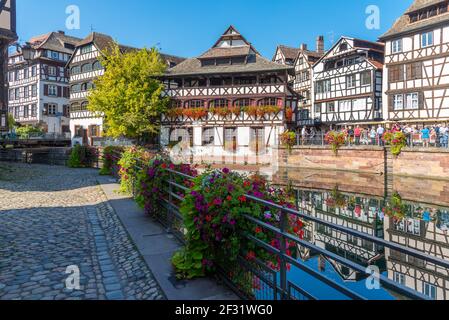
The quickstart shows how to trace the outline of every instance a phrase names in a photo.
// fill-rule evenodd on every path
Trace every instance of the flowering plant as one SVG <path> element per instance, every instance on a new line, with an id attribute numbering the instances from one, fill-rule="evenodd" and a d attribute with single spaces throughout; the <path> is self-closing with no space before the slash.
<path id="1" fill-rule="evenodd" d="M 141 160 L 144 163 L 150 160 L 152 156 L 150 153 L 139 147 L 134 146 L 126 149 L 123 153 L 121 158 L 118 162 L 118 166 L 120 179 L 120 193 L 132 194 L 134 188 L 135 178 L 138 172 L 137 166 Z"/>
<path id="2" fill-rule="evenodd" d="M 286 108 L 285 115 L 286 115 L 286 119 L 288 122 L 292 122 L 293 120 L 293 109 L 291 107 L 287 107 L 289 108 Z"/>
<path id="3" fill-rule="evenodd" d="M 187 108 L 183 110 L 183 115 L 194 120 L 198 120 L 203 118 L 207 116 L 208 115 L 208 111 L 207 109 L 202 107 L 197 107 L 199 108 Z"/>
<path id="4" fill-rule="evenodd" d="M 169 118 L 175 118 L 183 116 L 184 110 L 184 108 L 171 108 L 173 109 L 169 109 L 166 113 L 166 116 Z"/>
<path id="5" fill-rule="evenodd" d="M 226 107 L 213 107 L 212 109 L 211 107 L 211 112 L 215 115 L 221 116 L 221 117 L 225 118 L 232 113 L 230 109 Z"/>
<path id="6" fill-rule="evenodd" d="M 148 163 L 139 173 L 137 177 L 137 193 L 136 200 L 139 206 L 144 209 L 146 214 L 154 215 L 165 209 L 162 207 L 163 199 L 168 200 L 167 183 L 171 174 L 172 181 L 189 189 L 193 184 L 187 179 L 179 175 L 173 175 L 166 169 L 170 169 L 184 174 L 190 176 L 197 176 L 197 172 L 195 168 L 186 164 L 176 165 L 170 162 L 170 160 L 161 156 L 157 156 Z M 183 193 L 178 192 L 178 196 L 183 197 Z"/>
<path id="7" fill-rule="evenodd" d="M 403 203 L 402 198 L 399 193 L 395 192 L 392 196 L 389 202 L 388 202 L 383 210 L 385 215 L 386 215 L 392 218 L 397 222 L 398 222 L 404 219 L 406 215 L 406 205 Z"/>
<path id="8" fill-rule="evenodd" d="M 345 145 L 347 135 L 345 132 L 341 132 L 331 131 L 326 134 L 325 138 L 326 144 L 327 142 L 331 146 L 334 153 L 336 155 L 338 154 L 338 150 L 344 145 Z"/>
<path id="9" fill-rule="evenodd" d="M 286 146 L 288 148 L 289 152 L 291 152 L 293 147 L 296 143 L 296 133 L 292 131 L 288 131 L 288 129 L 286 132 L 282 133 L 280 137 L 282 145 Z"/>
<path id="10" fill-rule="evenodd" d="M 123 152 L 123 148 L 121 147 L 107 146 L 109 147 L 104 148 L 103 150 L 101 159 L 103 163 L 102 169 L 100 171 L 100 175 L 111 175 L 113 171 L 111 171 L 114 166 L 117 166 L 118 159 L 115 158 L 114 155 L 119 155 Z"/>
<path id="11" fill-rule="evenodd" d="M 345 196 L 339 191 L 339 189 L 338 184 L 332 191 L 329 195 L 329 196 L 326 200 L 326 205 L 331 208 L 341 208 L 345 207 L 348 203 Z"/>
<path id="12" fill-rule="evenodd" d="M 384 134 L 382 138 L 383 140 L 386 144 L 391 146 L 391 151 L 393 155 L 397 156 L 401 153 L 403 148 L 407 145 L 407 140 L 406 136 L 403 132 L 397 131 L 389 131 L 385 133 Z"/>
<path id="13" fill-rule="evenodd" d="M 214 272 L 217 265 L 226 266 L 235 262 L 241 252 L 246 252 L 245 257 L 250 262 L 258 259 L 274 270 L 279 270 L 280 262 L 276 257 L 251 242 L 245 241 L 244 234 L 252 234 L 257 238 L 278 249 L 281 247 L 280 238 L 270 231 L 265 230 L 244 217 L 246 215 L 256 218 L 276 227 L 280 227 L 280 212 L 257 202 L 251 201 L 245 195 L 249 195 L 288 207 L 294 207 L 288 200 L 287 194 L 282 190 L 269 187 L 266 181 L 258 176 L 248 177 L 224 169 L 220 171 L 208 171 L 194 179 L 191 191 L 184 199 L 180 208 L 187 231 L 186 240 L 186 247 L 174 255 L 172 261 L 180 278 L 195 278 Z M 303 237 L 303 222 L 293 216 L 289 218 L 289 231 Z M 292 254 L 293 242 L 288 242 L 286 246 L 288 254 Z"/>

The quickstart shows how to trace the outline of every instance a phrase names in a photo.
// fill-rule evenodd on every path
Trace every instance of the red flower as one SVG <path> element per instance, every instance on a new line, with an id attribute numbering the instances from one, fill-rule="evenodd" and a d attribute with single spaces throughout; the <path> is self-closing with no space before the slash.
<path id="1" fill-rule="evenodd" d="M 165 163 L 164 163 L 160 166 L 164 169 L 168 168 L 167 167 L 167 164 Z"/>
<path id="2" fill-rule="evenodd" d="M 245 181 L 244 183 L 244 187 L 250 187 L 251 185 L 252 184 L 248 181 Z"/>
<path id="3" fill-rule="evenodd" d="M 226 199 L 228 200 L 226 201 L 232 201 L 232 197 L 230 196 L 229 195 Z"/>
<path id="4" fill-rule="evenodd" d="M 262 228 L 258 227 L 257 226 L 255 230 L 256 234 L 257 234 L 261 233 L 263 231 Z"/>
<path id="5" fill-rule="evenodd" d="M 291 265 L 290 264 L 286 264 L 286 268 L 288 272 L 289 271 L 291 270 Z"/>
<path id="6" fill-rule="evenodd" d="M 256 256 L 254 252 L 253 251 L 249 251 L 246 256 L 246 259 L 250 261 L 255 259 Z"/>
<path id="7" fill-rule="evenodd" d="M 206 217 L 206 221 L 209 222 L 211 222 L 212 218 L 212 216 L 211 215 L 207 215 Z"/>
<path id="8" fill-rule="evenodd" d="M 241 196 L 238 198 L 240 202 L 246 202 L 246 200 L 247 200 L 245 196 Z"/>

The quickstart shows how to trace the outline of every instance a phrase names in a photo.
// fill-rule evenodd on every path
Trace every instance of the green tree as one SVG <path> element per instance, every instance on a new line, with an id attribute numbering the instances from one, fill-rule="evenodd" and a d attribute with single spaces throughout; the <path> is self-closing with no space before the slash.
<path id="1" fill-rule="evenodd" d="M 115 138 L 124 137 L 140 139 L 145 136 L 157 133 L 159 129 L 159 122 L 161 115 L 166 109 L 169 100 L 161 96 L 165 86 L 156 78 L 165 72 L 167 66 L 156 49 L 129 50 L 125 52 L 115 43 L 110 49 L 106 50 L 99 59 L 105 69 L 104 75 L 95 80 L 95 86 L 89 96 L 89 110 L 104 117 L 105 135 Z"/>
<path id="2" fill-rule="evenodd" d="M 8 113 L 8 131 L 10 131 L 11 132 L 16 125 L 16 122 L 14 116 L 10 113 Z"/>

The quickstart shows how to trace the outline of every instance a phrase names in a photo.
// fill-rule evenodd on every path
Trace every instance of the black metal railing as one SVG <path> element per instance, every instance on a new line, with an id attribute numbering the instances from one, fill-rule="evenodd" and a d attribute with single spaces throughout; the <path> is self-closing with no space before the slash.
<path id="1" fill-rule="evenodd" d="M 243 298 L 248 299 L 273 300 L 314 300 L 318 298 L 303 288 L 297 283 L 293 283 L 288 278 L 288 265 L 294 266 L 350 299 L 365 300 L 363 295 L 336 281 L 327 277 L 321 272 L 294 258 L 287 254 L 286 241 L 294 242 L 298 246 L 308 249 L 368 277 L 373 275 L 371 270 L 366 267 L 330 251 L 317 246 L 288 232 L 289 215 L 297 217 L 309 223 L 315 223 L 363 240 L 370 241 L 379 248 L 387 248 L 396 251 L 449 270 L 449 262 L 439 258 L 411 248 L 395 243 L 343 226 L 337 225 L 315 217 L 305 209 L 292 209 L 260 199 L 251 195 L 246 195 L 247 200 L 259 203 L 280 213 L 280 222 L 279 227 L 273 226 L 249 215 L 243 215 L 247 221 L 270 232 L 280 239 L 280 250 L 250 234 L 241 235 L 249 241 L 280 259 L 280 272 L 272 270 L 262 261 L 257 260 L 251 263 L 240 257 L 237 265 L 219 266 L 218 270 L 223 280 Z M 166 197 L 160 200 L 164 202 L 165 212 L 158 212 L 155 218 L 165 226 L 167 231 L 177 237 L 183 243 L 185 231 L 183 225 L 183 217 L 177 204 L 184 199 L 177 192 L 189 193 L 190 189 L 177 183 L 174 178 L 176 176 L 191 180 L 193 177 L 166 168 L 170 178 L 166 181 Z M 427 296 L 394 281 L 381 274 L 376 276 L 384 288 L 390 289 L 406 298 L 429 300 Z M 238 269 L 241 277 L 247 277 L 246 281 L 257 283 L 257 293 L 250 295 L 237 286 L 234 280 L 229 274 Z M 135 173 L 147 166 L 136 158 L 138 164 L 133 172 Z M 133 196 L 137 195 L 135 186 L 137 179 L 135 175 L 131 177 L 133 185 Z M 114 175 L 119 178 L 117 165 L 113 170 Z M 114 158 L 118 160 L 120 156 L 115 154 Z"/>

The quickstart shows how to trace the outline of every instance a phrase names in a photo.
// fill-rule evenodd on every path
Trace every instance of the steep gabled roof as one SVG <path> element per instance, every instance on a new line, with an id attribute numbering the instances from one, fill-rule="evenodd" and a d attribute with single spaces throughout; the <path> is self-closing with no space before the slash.
<path id="1" fill-rule="evenodd" d="M 89 44 L 93 44 L 102 52 L 111 48 L 114 43 L 116 42 L 111 36 L 104 34 L 96 32 L 92 32 L 92 33 L 78 43 L 77 47 L 81 47 Z M 172 64 L 176 65 L 180 63 L 186 59 L 177 56 L 160 53 L 161 57 L 170 65 Z M 135 50 L 140 50 L 136 48 L 119 44 L 119 47 L 122 52 L 125 52 Z M 71 60 L 67 62 L 70 64 Z"/>
<path id="2" fill-rule="evenodd" d="M 415 0 L 413 4 L 406 10 L 405 14 L 408 14 L 437 4 L 444 2 L 446 0 Z"/>
<path id="3" fill-rule="evenodd" d="M 285 70 L 293 72 L 294 68 L 269 61 L 260 55 L 258 51 L 231 25 L 225 32 L 215 43 L 210 49 L 198 57 L 189 59 L 170 69 L 166 73 L 167 76 L 177 76 L 205 74 L 221 74 L 247 72 L 268 71 L 278 71 Z M 230 58 L 233 57 L 245 57 L 245 63 L 241 64 L 217 65 L 203 65 L 201 60 L 219 58 Z"/>
<path id="4" fill-rule="evenodd" d="M 374 42 L 356 38 L 352 38 L 343 36 L 314 64 L 316 64 L 320 62 L 334 52 L 334 49 L 341 45 L 343 41 L 344 42 L 352 41 L 353 42 L 353 46 L 351 50 L 351 51 L 362 50 L 369 50 L 382 53 L 383 52 L 384 52 L 385 45 L 382 43 L 378 42 Z M 377 69 L 379 64 L 375 65 L 372 62 L 375 60 L 367 59 L 368 62 L 371 62 Z"/>
<path id="5" fill-rule="evenodd" d="M 42 35 L 34 37 L 29 40 L 29 44 L 31 45 L 33 49 L 37 50 L 42 49 L 52 50 L 69 54 L 73 53 L 73 48 L 79 44 L 82 39 L 66 35 L 65 33 L 58 31 L 60 32 L 52 32 Z M 65 45 L 70 45 L 71 47 L 70 49 Z"/>
<path id="6" fill-rule="evenodd" d="M 286 59 L 295 60 L 301 50 L 302 49 L 290 47 L 283 45 L 279 45 L 277 49 L 277 50 L 281 51 L 281 52 L 285 58 Z M 275 56 L 273 59 L 274 60 Z"/>
<path id="7" fill-rule="evenodd" d="M 379 39 L 383 41 L 389 38 L 397 36 L 405 33 L 412 32 L 442 23 L 449 22 L 449 12 L 434 16 L 430 18 L 411 23 L 409 14 L 414 12 L 436 4 L 443 3 L 446 1 L 444 0 L 416 0 L 406 11 L 401 17 L 397 19 L 393 25 L 386 33 L 382 35 Z"/>

